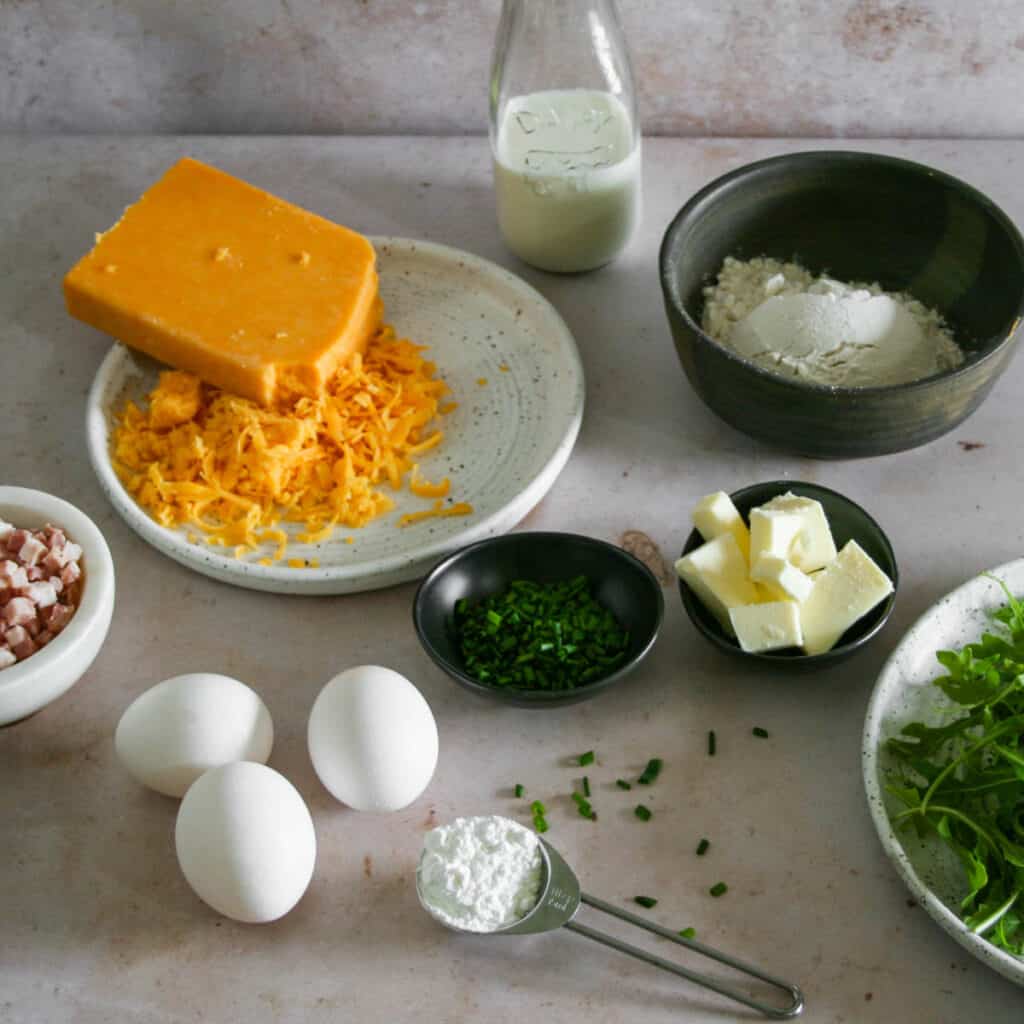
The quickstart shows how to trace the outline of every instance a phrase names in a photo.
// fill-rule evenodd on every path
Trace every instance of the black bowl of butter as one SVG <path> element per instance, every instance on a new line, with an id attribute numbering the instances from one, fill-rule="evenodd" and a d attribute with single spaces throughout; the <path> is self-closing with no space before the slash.
<path id="1" fill-rule="evenodd" d="M 852 555 L 858 564 L 871 563 L 888 579 L 892 589 L 848 626 L 842 621 L 829 636 L 829 617 L 837 606 L 839 610 L 858 597 L 841 578 L 830 590 L 827 603 L 816 599 L 818 624 L 812 630 L 804 617 L 810 600 L 791 610 L 796 621 L 802 620 L 809 650 L 795 644 L 773 650 L 745 650 L 726 610 L 713 608 L 699 581 L 679 565 L 708 545 L 708 525 L 694 529 L 688 537 L 677 566 L 680 593 L 684 609 L 698 632 L 721 651 L 751 663 L 798 671 L 819 669 L 841 662 L 863 648 L 884 629 L 893 609 L 900 576 L 895 555 L 885 531 L 865 509 L 844 495 L 820 485 L 786 480 L 777 480 L 750 485 L 720 498 L 742 518 L 741 531 L 749 530 L 753 510 L 818 504 L 823 512 L 832 550 L 807 567 L 827 562 L 841 568 L 839 561 Z M 771 608 L 760 583 L 751 613 L 755 617 Z M 833 570 L 824 565 L 808 574 L 815 587 L 824 572 Z M 853 591 L 859 589 L 858 565 L 854 564 Z M 785 599 L 787 595 L 777 591 L 776 598 Z"/>

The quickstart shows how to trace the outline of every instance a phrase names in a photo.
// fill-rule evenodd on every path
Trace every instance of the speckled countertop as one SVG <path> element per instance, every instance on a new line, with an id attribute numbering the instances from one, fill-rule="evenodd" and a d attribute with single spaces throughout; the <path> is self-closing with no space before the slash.
<path id="1" fill-rule="evenodd" d="M 517 781 L 551 807 L 552 836 L 591 892 L 620 903 L 641 892 L 660 897 L 652 916 L 803 984 L 809 1022 L 1008 1022 L 1021 1020 L 1022 992 L 970 958 L 913 905 L 876 839 L 861 791 L 859 741 L 866 703 L 878 669 L 902 632 L 931 602 L 969 575 L 1022 554 L 1024 485 L 1019 470 L 1024 363 L 1017 359 L 981 410 L 955 433 L 916 451 L 872 460 L 822 464 L 772 453 L 717 421 L 696 399 L 678 368 L 661 308 L 655 258 L 662 228 L 685 198 L 716 174 L 758 157 L 808 146 L 775 141 L 650 141 L 647 146 L 644 228 L 617 264 L 588 276 L 556 278 L 519 266 L 502 248 L 494 224 L 487 144 L 482 139 L 124 138 L 0 139 L 0 481 L 53 491 L 83 507 L 106 533 L 118 570 L 117 606 L 110 638 L 90 672 L 64 699 L 0 735 L 0 1022 L 445 1021 L 719 1021 L 740 1019 L 729 1004 L 569 934 L 487 941 L 441 932 L 418 908 L 411 878 L 423 830 L 458 813 L 521 812 L 508 788 Z M 864 503 L 888 530 L 900 561 L 902 585 L 891 625 L 867 652 L 818 676 L 755 675 L 715 652 L 694 633 L 670 587 L 664 632 L 653 654 L 629 683 L 587 704 L 542 714 L 490 706 L 455 688 L 420 651 L 410 624 L 411 586 L 345 598 L 289 598 L 235 590 L 191 573 L 146 546 L 117 519 L 92 477 L 81 438 L 85 393 L 109 342 L 63 315 L 60 276 L 143 187 L 186 151 L 361 230 L 443 241 L 512 266 L 556 304 L 576 335 L 588 377 L 588 410 L 575 454 L 551 493 L 527 519 L 529 528 L 570 528 L 614 541 L 633 528 L 649 534 L 669 558 L 682 546 L 692 500 L 708 491 L 781 476 L 824 483 Z M 197 670 L 223 671 L 256 687 L 270 707 L 278 733 L 270 764 L 293 781 L 311 806 L 319 838 L 319 867 L 298 909 L 273 926 L 249 927 L 222 920 L 194 897 L 177 871 L 171 839 L 176 803 L 139 789 L 114 763 L 111 737 L 120 712 L 141 690 L 168 675 Z M 429 791 L 409 809 L 387 818 L 361 815 L 335 804 L 314 777 L 305 748 L 306 715 L 319 688 L 342 666 L 382 662 L 411 677 L 431 702 L 441 731 L 441 760 Z M 1024 142 L 921 141 L 858 145 L 923 160 L 968 179 L 1024 222 Z M 613 781 L 658 754 L 666 761 L 649 824 L 639 823 Z M 595 825 L 572 813 L 567 754 L 596 749 Z M 718 756 L 704 753 L 708 729 L 718 732 Z M 731 891 L 714 901 L 707 888 L 722 878 Z M 702 835 L 714 844 L 705 858 L 692 855 Z M 751 737 L 754 724 L 770 730 L 768 741 Z"/>

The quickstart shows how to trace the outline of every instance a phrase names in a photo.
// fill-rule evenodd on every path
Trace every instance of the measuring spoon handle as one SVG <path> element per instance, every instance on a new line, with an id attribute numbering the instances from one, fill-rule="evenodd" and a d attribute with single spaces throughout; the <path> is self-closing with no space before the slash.
<path id="1" fill-rule="evenodd" d="M 667 971 L 742 1004 L 771 1019 L 784 1020 L 798 1016 L 804 1008 L 804 997 L 799 987 L 769 974 L 756 967 L 694 940 L 684 938 L 676 933 L 590 895 L 581 892 L 581 903 L 687 948 L 786 993 L 790 1000 L 788 1005 L 781 1007 L 770 1006 L 755 999 L 714 979 L 693 971 L 599 931 L 571 920 L 564 927 L 594 941 L 653 966 Z"/>

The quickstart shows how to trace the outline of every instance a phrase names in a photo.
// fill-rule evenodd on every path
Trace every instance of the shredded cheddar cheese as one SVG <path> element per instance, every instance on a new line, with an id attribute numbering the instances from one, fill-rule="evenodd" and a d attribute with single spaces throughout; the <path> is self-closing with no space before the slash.
<path id="1" fill-rule="evenodd" d="M 430 509 L 416 512 L 403 514 L 398 520 L 398 526 L 403 527 L 434 518 L 445 518 L 470 514 L 473 510 L 472 506 L 466 503 L 458 503 L 445 507 L 439 498 Z"/>
<path id="2" fill-rule="evenodd" d="M 113 432 L 112 454 L 117 473 L 128 491 L 156 521 L 169 528 L 186 525 L 204 532 L 207 543 L 233 548 L 238 557 L 266 542 L 275 544 L 272 562 L 284 559 L 289 538 L 281 523 L 302 523 L 298 539 L 309 544 L 326 539 L 338 525 L 357 529 L 390 510 L 395 502 L 381 487 L 397 491 L 410 471 L 409 491 L 418 496 L 437 499 L 433 509 L 399 517 L 400 527 L 427 517 L 470 514 L 472 507 L 464 502 L 439 508 L 451 485 L 447 478 L 435 484 L 420 478 L 415 458 L 442 443 L 443 433 L 433 422 L 455 406 L 439 404 L 449 389 L 436 375 L 436 366 L 421 355 L 423 349 L 385 327 L 371 342 L 364 356 L 356 355 L 338 371 L 319 398 L 304 397 L 272 409 L 203 383 L 188 373 L 165 371 L 144 408 L 127 401 Z"/>

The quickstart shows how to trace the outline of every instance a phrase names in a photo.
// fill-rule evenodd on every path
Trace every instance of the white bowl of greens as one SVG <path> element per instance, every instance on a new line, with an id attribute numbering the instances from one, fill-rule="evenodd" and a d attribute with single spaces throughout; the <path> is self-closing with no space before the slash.
<path id="1" fill-rule="evenodd" d="M 1005 977 L 1024 986 L 1024 678 L 1024 603 L 1010 601 L 1008 594 L 1024 597 L 1024 558 L 967 581 L 931 607 L 907 633 L 882 669 L 869 704 L 863 737 L 863 773 L 871 814 L 886 852 L 920 904 L 962 946 Z"/>

